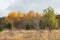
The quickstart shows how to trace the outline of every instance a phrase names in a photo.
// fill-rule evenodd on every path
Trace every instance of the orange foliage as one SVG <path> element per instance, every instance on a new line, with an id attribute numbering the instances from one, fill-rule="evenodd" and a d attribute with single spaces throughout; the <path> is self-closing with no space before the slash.
<path id="1" fill-rule="evenodd" d="M 23 18 L 25 19 L 29 19 L 28 18 L 27 14 L 23 14 Z"/>
<path id="2" fill-rule="evenodd" d="M 38 19 L 42 16 L 38 13 L 36 13 L 35 18 L 39 18 Z"/>
<path id="3" fill-rule="evenodd" d="M 20 21 L 21 19 L 21 17 L 23 17 L 22 11 L 21 13 L 19 10 L 16 17 L 17 21 Z"/>
<path id="4" fill-rule="evenodd" d="M 32 18 L 32 13 L 28 13 L 27 16 L 28 18 Z"/>
<path id="5" fill-rule="evenodd" d="M 12 21 L 11 22 L 17 21 L 16 22 L 21 20 L 21 18 L 28 19 L 30 19 L 34 17 L 40 19 L 41 15 L 38 13 L 35 14 L 34 11 L 30 11 L 26 14 L 25 12 L 25 14 L 21 14 L 23 13 L 19 11 L 17 12 L 10 12 L 8 16 L 4 19 L 5 21 L 6 22 Z"/>
<path id="6" fill-rule="evenodd" d="M 18 19 L 19 17 L 23 17 L 23 15 L 19 10 L 17 15 Z"/>
<path id="7" fill-rule="evenodd" d="M 8 16 L 8 17 L 15 18 L 16 16 L 16 12 L 10 12 Z"/>
<path id="8" fill-rule="evenodd" d="M 4 22 L 9 22 L 9 20 L 6 16 L 4 19 Z"/>
<path id="9" fill-rule="evenodd" d="M 33 16 L 34 12 L 32 11 L 31 11 L 26 14 L 24 14 L 24 18 L 27 19 L 31 19 Z"/>

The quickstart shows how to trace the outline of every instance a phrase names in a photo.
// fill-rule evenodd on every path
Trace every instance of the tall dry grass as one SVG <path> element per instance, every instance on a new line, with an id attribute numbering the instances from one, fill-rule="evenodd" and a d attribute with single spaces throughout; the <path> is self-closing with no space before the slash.
<path id="1" fill-rule="evenodd" d="M 8 31 L 10 30 L 5 30 L 1 32 L 0 33 L 0 40 L 60 40 L 60 30 L 51 30 L 53 31 L 45 30 L 14 30 Z"/>

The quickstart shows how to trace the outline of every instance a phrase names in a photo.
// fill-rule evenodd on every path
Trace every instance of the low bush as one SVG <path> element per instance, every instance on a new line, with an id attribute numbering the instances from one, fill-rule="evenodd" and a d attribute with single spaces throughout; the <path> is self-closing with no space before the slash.
<path id="1" fill-rule="evenodd" d="M 8 23 L 7 26 L 8 29 L 12 29 L 12 24 L 10 23 Z"/>
<path id="2" fill-rule="evenodd" d="M 29 30 L 30 28 L 30 26 L 28 25 L 26 25 L 26 30 Z"/>
<path id="3" fill-rule="evenodd" d="M 0 25 L 0 31 L 3 31 L 3 29 Z"/>

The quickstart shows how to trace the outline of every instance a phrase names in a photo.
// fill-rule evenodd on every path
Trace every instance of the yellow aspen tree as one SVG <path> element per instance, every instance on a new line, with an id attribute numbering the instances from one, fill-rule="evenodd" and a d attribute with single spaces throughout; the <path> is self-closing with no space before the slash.
<path id="1" fill-rule="evenodd" d="M 35 16 L 35 18 L 40 19 L 41 16 L 42 15 L 37 12 Z"/>
<path id="2" fill-rule="evenodd" d="M 9 22 L 9 18 L 7 17 L 5 17 L 3 22 Z"/>
<path id="3" fill-rule="evenodd" d="M 10 12 L 8 15 L 8 17 L 15 18 L 16 16 L 16 12 Z"/>
<path id="4" fill-rule="evenodd" d="M 23 16 L 22 12 L 18 11 L 17 17 L 23 17 Z"/>
<path id="5" fill-rule="evenodd" d="M 17 18 L 16 16 L 17 21 L 20 21 L 23 16 L 22 12 L 18 11 L 17 14 Z"/>

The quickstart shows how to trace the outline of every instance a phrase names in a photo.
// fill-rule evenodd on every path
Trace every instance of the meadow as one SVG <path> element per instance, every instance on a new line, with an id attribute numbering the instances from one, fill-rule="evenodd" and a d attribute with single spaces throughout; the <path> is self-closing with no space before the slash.
<path id="1" fill-rule="evenodd" d="M 60 40 L 60 14 L 59 16 L 55 14 L 54 9 L 50 7 L 48 8 L 43 11 L 43 15 L 42 16 L 39 12 L 29 11 L 28 13 L 24 14 L 19 11 L 17 12 L 9 12 L 8 16 L 6 17 L 4 17 L 0 18 L 0 40 Z"/>
<path id="2" fill-rule="evenodd" d="M 0 33 L 0 40 L 60 40 L 60 30 L 51 30 L 53 31 L 45 30 L 5 30 L 1 32 Z"/>

